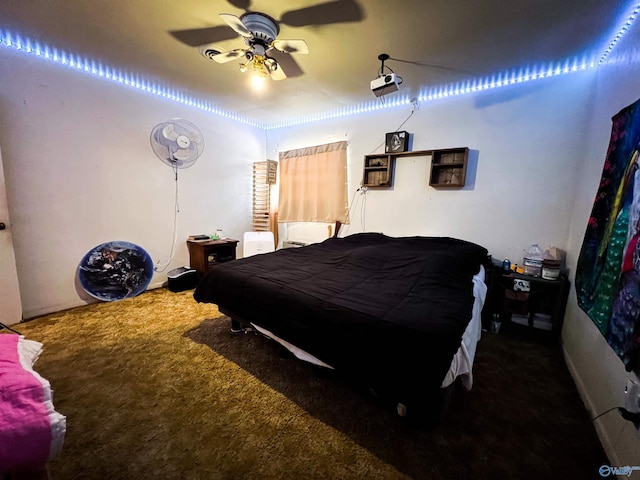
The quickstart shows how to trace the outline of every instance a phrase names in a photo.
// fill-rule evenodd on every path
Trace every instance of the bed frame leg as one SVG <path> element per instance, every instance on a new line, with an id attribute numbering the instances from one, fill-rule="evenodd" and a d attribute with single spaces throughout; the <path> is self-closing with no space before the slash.
<path id="1" fill-rule="evenodd" d="M 231 333 L 235 334 L 244 333 L 254 332 L 253 328 L 249 326 L 245 327 L 243 325 L 240 321 L 237 320 L 232 318 L 231 321 Z"/>

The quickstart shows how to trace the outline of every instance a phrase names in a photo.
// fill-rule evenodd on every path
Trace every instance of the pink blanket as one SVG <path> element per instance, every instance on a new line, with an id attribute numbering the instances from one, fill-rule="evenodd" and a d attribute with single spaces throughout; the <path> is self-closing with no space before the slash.
<path id="1" fill-rule="evenodd" d="M 22 336 L 13 334 L 0 334 L 0 473 L 7 473 L 34 470 L 42 467 L 61 449 L 66 427 L 65 417 L 56 412 L 53 407 L 50 383 L 33 370 L 32 366 L 42 349 L 42 344 L 29 340 L 25 340 Z"/>

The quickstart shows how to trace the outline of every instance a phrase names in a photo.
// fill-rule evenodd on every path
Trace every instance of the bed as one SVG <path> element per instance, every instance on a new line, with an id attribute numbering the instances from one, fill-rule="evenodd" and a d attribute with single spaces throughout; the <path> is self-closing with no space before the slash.
<path id="1" fill-rule="evenodd" d="M 0 478 L 41 478 L 49 460 L 55 457 L 62 449 L 66 428 L 66 417 L 55 411 L 52 399 L 51 384 L 33 369 L 33 365 L 38 358 L 43 348 L 41 343 L 27 339 L 18 334 L 1 333 L 0 338 Z"/>
<path id="2" fill-rule="evenodd" d="M 453 385 L 458 377 L 468 389 L 472 383 L 472 365 L 481 330 L 480 316 L 486 292 L 484 270 L 487 260 L 487 249 L 470 242 L 448 237 L 391 237 L 376 233 L 360 233 L 341 238 L 334 237 L 317 244 L 272 252 L 218 265 L 201 280 L 193 294 L 196 301 L 217 304 L 219 311 L 231 317 L 234 330 L 250 327 L 277 341 L 303 360 L 340 371 L 385 398 L 392 399 L 400 414 L 431 422 L 441 419 Z"/>

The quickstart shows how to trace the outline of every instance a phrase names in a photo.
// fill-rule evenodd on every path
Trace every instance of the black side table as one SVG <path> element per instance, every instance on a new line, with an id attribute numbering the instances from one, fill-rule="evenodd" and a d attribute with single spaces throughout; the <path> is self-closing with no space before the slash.
<path id="1" fill-rule="evenodd" d="M 491 320 L 497 315 L 503 327 L 525 330 L 540 335 L 558 343 L 561 335 L 570 284 L 566 276 L 562 275 L 556 280 L 551 280 L 510 272 L 494 267 L 488 276 L 488 290 L 483 315 L 483 326 L 488 329 Z M 530 292 L 515 292 L 513 288 L 514 279 L 526 280 L 530 285 Z M 550 329 L 542 327 L 543 322 L 539 322 L 538 317 L 550 321 Z M 521 320 L 515 323 L 515 317 Z"/>
<path id="2" fill-rule="evenodd" d="M 190 257 L 190 267 L 196 270 L 200 279 L 212 268 L 218 264 L 236 259 L 236 248 L 239 241 L 232 239 L 221 239 L 215 240 L 196 241 L 188 240 L 187 244 Z"/>

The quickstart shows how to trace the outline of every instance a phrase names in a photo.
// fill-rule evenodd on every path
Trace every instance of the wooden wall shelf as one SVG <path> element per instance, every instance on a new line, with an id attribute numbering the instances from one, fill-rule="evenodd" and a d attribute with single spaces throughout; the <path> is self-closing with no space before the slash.
<path id="1" fill-rule="evenodd" d="M 391 188 L 393 184 L 393 176 L 396 159 L 400 157 L 419 156 L 432 156 L 429 185 L 436 188 L 459 188 L 465 185 L 469 149 L 464 147 L 457 148 L 413 151 L 365 155 L 364 163 L 363 180 L 362 186 L 370 188 Z"/>
<path id="2" fill-rule="evenodd" d="M 393 184 L 393 175 L 395 159 L 396 154 L 380 154 L 378 155 L 369 155 L 365 156 L 363 179 L 363 186 L 370 187 L 391 187 Z"/>
<path id="3" fill-rule="evenodd" d="M 431 171 L 429 185 L 438 188 L 459 188 L 465 186 L 469 149 L 466 147 L 448 149 L 434 150 L 432 154 Z"/>

